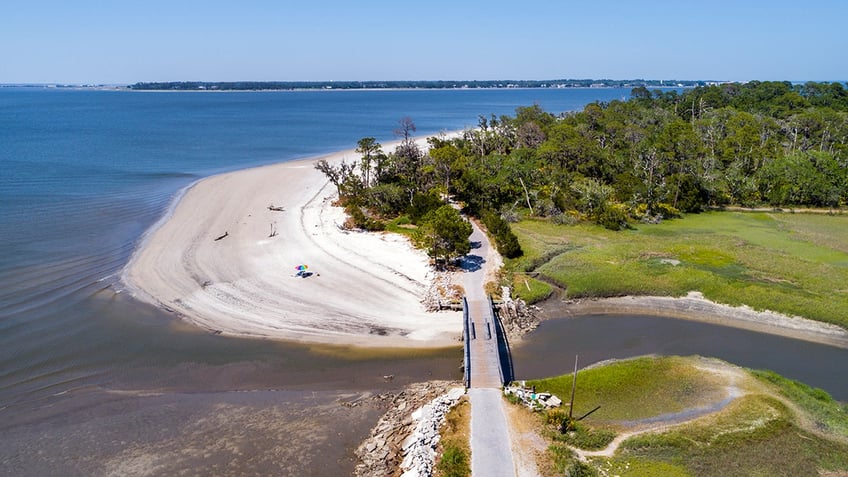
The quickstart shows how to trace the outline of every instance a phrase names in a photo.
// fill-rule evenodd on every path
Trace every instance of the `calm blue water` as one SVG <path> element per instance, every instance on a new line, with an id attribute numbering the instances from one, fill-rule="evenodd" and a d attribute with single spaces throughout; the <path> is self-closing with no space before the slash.
<path id="1" fill-rule="evenodd" d="M 91 439 L 81 446 L 81 454 L 110 457 L 120 450 L 103 450 L 97 436 L 128 415 L 143 421 L 110 433 L 110 442 L 155 440 L 159 430 L 191 417 L 198 407 L 220 405 L 234 390 L 313 389 L 379 389 L 431 378 L 459 378 L 457 349 L 349 360 L 308 346 L 212 336 L 184 325 L 170 316 L 119 293 L 118 275 L 144 232 L 164 213 L 175 194 L 195 180 L 214 173 L 348 149 L 365 135 L 389 142 L 400 118 L 411 116 L 421 135 L 476 126 L 478 116 L 512 114 L 516 107 L 537 103 L 550 112 L 575 110 L 592 101 L 627 98 L 629 91 L 612 89 L 550 90 L 389 91 L 172 93 L 0 88 L 0 435 L 9 436 L 0 446 L 0 462 L 15 462 L 15 474 L 66 473 L 68 461 L 79 463 L 70 474 L 98 473 L 95 463 L 80 464 L 67 447 L 51 447 L 44 456 L 31 451 L 44 445 L 44 432 L 53 432 L 53 442 L 73 439 L 78 425 L 92 426 Z M 558 349 L 563 356 L 572 356 L 571 346 L 589 347 L 599 360 L 618 355 L 634 340 L 641 342 L 645 326 L 614 326 L 598 319 L 597 324 L 545 325 L 529 339 L 526 349 Z M 798 348 L 797 358 L 755 362 L 827 389 L 842 399 L 848 398 L 848 388 L 816 371 L 848 360 L 845 350 L 810 351 L 809 346 L 782 346 L 781 354 Z M 673 352 L 722 355 L 722 342 L 742 343 L 740 350 L 769 350 L 774 340 L 748 346 L 759 339 L 754 333 L 726 339 L 738 331 L 721 329 L 715 340 L 696 338 L 707 335 L 684 324 L 658 343 L 633 348 L 633 353 L 664 352 L 667 341 L 694 339 L 700 344 L 673 348 Z M 569 371 L 570 361 L 550 370 L 551 360 L 528 351 L 516 354 L 516 369 L 531 375 Z M 171 409 L 143 419 L 161 404 L 115 395 L 115 390 L 166 390 Z M 339 445 L 351 446 L 367 431 L 368 426 L 339 438 Z M 320 457 L 294 468 L 310 470 Z M 322 432 L 336 436 L 338 426 L 330 425 Z M 586 335 L 578 344 L 560 338 Z M 328 469 L 315 475 L 337 475 L 337 468 Z M 395 375 L 391 384 L 381 377 Z"/>
<path id="2" fill-rule="evenodd" d="M 360 137 L 375 136 L 381 141 L 390 141 L 401 117 L 411 116 L 421 135 L 476 126 L 478 115 L 512 114 L 516 107 L 537 103 L 552 113 L 578 109 L 590 101 L 626 98 L 629 91 L 595 89 L 565 90 L 383 91 L 180 93 L 0 88 L 0 307 L 0 411 L 78 387 L 133 375 L 139 368 L 161 369 L 190 362 L 202 365 L 273 359 L 285 354 L 290 361 L 279 365 L 288 383 L 325 380 L 303 370 L 338 362 L 313 358 L 308 352 L 280 345 L 211 338 L 182 329 L 173 331 L 174 321 L 115 292 L 119 274 L 142 234 L 162 215 L 176 192 L 205 175 L 262 164 L 290 160 L 354 147 Z M 448 354 L 436 359 L 439 376 L 451 376 L 456 371 Z"/>

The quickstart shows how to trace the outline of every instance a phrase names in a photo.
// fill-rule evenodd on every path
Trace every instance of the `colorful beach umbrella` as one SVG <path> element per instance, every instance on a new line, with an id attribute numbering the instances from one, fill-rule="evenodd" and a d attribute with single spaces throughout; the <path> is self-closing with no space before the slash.
<path id="1" fill-rule="evenodd" d="M 304 264 L 302 264 L 297 266 L 294 268 L 298 271 L 306 271 L 308 267 Z"/>

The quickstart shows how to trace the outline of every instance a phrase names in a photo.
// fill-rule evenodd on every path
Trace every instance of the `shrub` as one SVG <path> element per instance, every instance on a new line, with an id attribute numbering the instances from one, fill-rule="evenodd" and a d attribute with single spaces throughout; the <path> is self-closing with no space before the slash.
<path id="1" fill-rule="evenodd" d="M 385 229 L 385 225 L 381 221 L 367 216 L 359 206 L 351 203 L 346 205 L 345 210 L 349 217 L 345 224 L 349 228 L 357 228 L 372 231 L 381 231 Z"/>
<path id="2" fill-rule="evenodd" d="M 468 456 L 462 449 L 452 443 L 445 443 L 442 456 L 436 467 L 442 477 L 465 477 L 470 475 L 471 471 Z"/>
<path id="3" fill-rule="evenodd" d="M 615 432 L 602 429 L 592 429 L 584 425 L 579 422 L 573 421 L 570 431 L 564 434 L 556 435 L 555 440 L 563 442 L 581 449 L 590 450 L 599 450 L 604 448 L 612 442 L 615 437 Z"/>
<path id="4" fill-rule="evenodd" d="M 567 414 L 564 410 L 560 409 L 550 409 L 546 414 L 546 424 L 555 426 L 559 428 L 567 418 Z"/>
<path id="5" fill-rule="evenodd" d="M 445 202 L 434 194 L 428 194 L 416 193 L 413 197 L 410 205 L 406 209 L 406 213 L 414 224 L 418 224 L 426 214 L 445 205 Z"/>
<path id="6" fill-rule="evenodd" d="M 517 238 L 511 229 L 507 220 L 492 211 L 484 212 L 482 219 L 489 232 L 494 238 L 497 250 L 503 256 L 507 258 L 515 258 L 521 256 L 523 252 Z"/>

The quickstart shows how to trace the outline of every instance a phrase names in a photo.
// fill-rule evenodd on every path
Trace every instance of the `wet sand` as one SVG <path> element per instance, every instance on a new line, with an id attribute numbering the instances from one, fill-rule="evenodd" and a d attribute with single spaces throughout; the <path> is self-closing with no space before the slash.
<path id="1" fill-rule="evenodd" d="M 183 393 L 117 392 L 102 390 L 89 390 L 69 398 L 77 402 L 76 408 L 42 421 L 31 421 L 25 426 L 3 426 L 3 444 L 0 455 L 4 475 L 115 475 L 313 475 L 318 476 L 351 475 L 355 463 L 354 448 L 368 436 L 370 428 L 384 409 L 369 399 L 371 392 L 252 391 L 247 392 Z M 363 402 L 354 408 L 343 404 L 351 401 Z"/>

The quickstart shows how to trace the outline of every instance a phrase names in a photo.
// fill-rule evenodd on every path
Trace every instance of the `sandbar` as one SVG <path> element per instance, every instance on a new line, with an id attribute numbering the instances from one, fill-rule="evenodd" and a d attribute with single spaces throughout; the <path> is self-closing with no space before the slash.
<path id="1" fill-rule="evenodd" d="M 332 204 L 337 196 L 335 186 L 313 165 L 322 158 L 331 163 L 358 161 L 360 156 L 351 150 L 312 159 L 293 161 L 217 175 L 200 180 L 185 191 L 167 217 L 146 234 L 121 275 L 128 291 L 135 297 L 170 311 L 187 321 L 217 334 L 339 345 L 371 347 L 429 347 L 460 346 L 462 325 L 460 311 L 427 312 L 422 301 L 435 276 L 425 252 L 414 248 L 404 236 L 387 233 L 367 233 L 344 230 L 345 212 Z M 309 276 L 298 276 L 296 266 L 307 265 Z"/>

